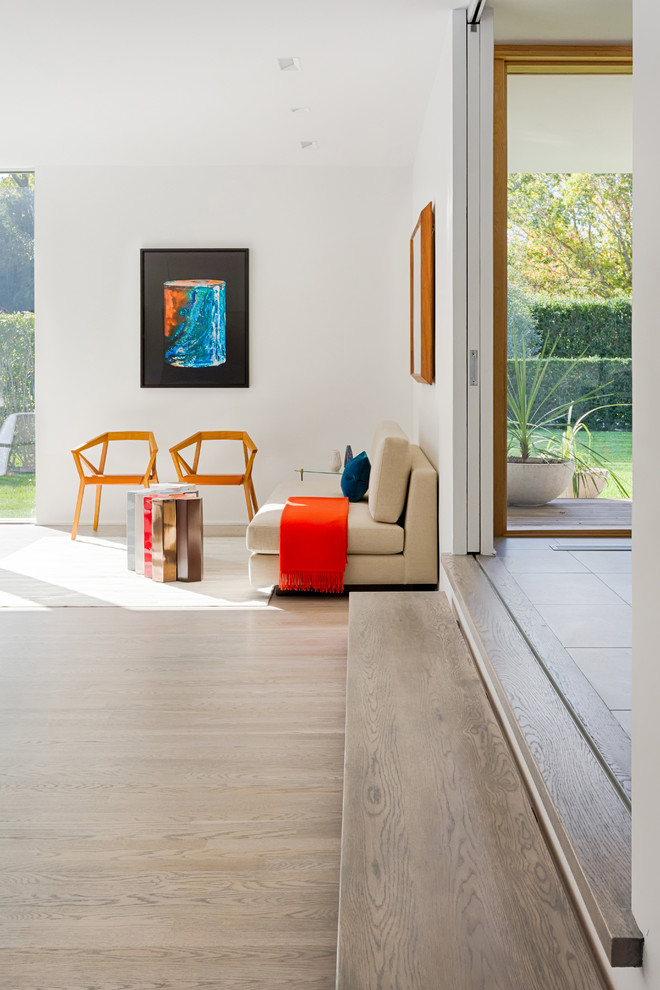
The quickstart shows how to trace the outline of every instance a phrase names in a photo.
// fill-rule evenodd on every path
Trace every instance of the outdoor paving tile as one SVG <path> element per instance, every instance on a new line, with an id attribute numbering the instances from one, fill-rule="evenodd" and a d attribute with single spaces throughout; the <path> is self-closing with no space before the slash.
<path id="1" fill-rule="evenodd" d="M 631 738 L 632 734 L 632 710 L 613 710 L 612 713 L 617 719 L 628 736 Z"/>
<path id="2" fill-rule="evenodd" d="M 503 563 L 512 574 L 519 573 L 587 573 L 588 569 L 569 552 L 557 552 L 550 549 L 537 548 L 532 550 L 508 551 L 501 558 Z"/>
<path id="3" fill-rule="evenodd" d="M 571 551 L 570 555 L 587 567 L 592 573 L 630 573 L 632 569 L 632 552 L 624 551 Z"/>
<path id="4" fill-rule="evenodd" d="M 596 575 L 588 573 L 536 573 L 518 572 L 515 577 L 516 581 L 531 602 L 535 604 L 591 604 L 614 605 L 621 604 L 621 600 L 617 593 L 609 587 Z"/>
<path id="5" fill-rule="evenodd" d="M 558 541 L 554 538 L 550 536 L 548 537 L 528 537 L 524 538 L 506 537 L 499 537 L 494 540 L 494 545 L 498 555 L 505 555 L 514 552 L 524 552 L 532 550 L 549 549 Z"/>
<path id="6" fill-rule="evenodd" d="M 589 647 L 632 647 L 632 608 L 624 603 L 617 605 L 587 605 L 539 604 L 535 606 L 548 625 L 566 648 Z"/>
<path id="7" fill-rule="evenodd" d="M 598 574 L 599 579 L 604 583 L 626 602 L 632 606 L 632 574 L 622 572 L 618 573 L 614 573 Z"/>
<path id="8" fill-rule="evenodd" d="M 632 650 L 628 648 L 573 648 L 568 651 L 610 710 L 631 709 L 632 705 Z"/>

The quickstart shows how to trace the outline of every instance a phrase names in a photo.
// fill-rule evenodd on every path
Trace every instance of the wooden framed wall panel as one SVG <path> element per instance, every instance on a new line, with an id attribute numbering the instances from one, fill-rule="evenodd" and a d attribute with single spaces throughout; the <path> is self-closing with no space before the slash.
<path id="1" fill-rule="evenodd" d="M 507 79 L 509 74 L 632 74 L 632 46 L 593 46 L 519 45 L 501 46 L 495 45 L 494 53 L 493 216 L 493 447 L 494 469 L 493 512 L 495 536 L 577 536 L 631 536 L 631 530 L 604 531 L 599 529 L 561 530 L 508 530 L 506 493 L 507 477 L 507 188 L 508 171 L 507 150 Z"/>
<path id="2" fill-rule="evenodd" d="M 410 373 L 415 380 L 421 383 L 432 384 L 435 376 L 434 334 L 435 298 L 434 287 L 435 274 L 434 255 L 434 218 L 433 205 L 429 202 L 421 212 L 410 239 Z M 419 309 L 419 322 L 415 316 Z"/>
<path id="3" fill-rule="evenodd" d="M 632 46 L 622 46 L 505 45 L 495 46 L 495 60 L 505 63 L 508 74 L 549 74 L 553 72 L 560 74 L 630 74 L 632 63 Z"/>

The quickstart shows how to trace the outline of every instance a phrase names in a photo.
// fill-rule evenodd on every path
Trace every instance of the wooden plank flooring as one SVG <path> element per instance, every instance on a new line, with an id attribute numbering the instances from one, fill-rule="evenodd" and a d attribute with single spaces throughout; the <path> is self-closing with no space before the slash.
<path id="1" fill-rule="evenodd" d="M 256 610 L 135 611 L 109 607 L 3 611 L 0 647 L 0 986 L 3 990 L 220 990 L 330 990 L 334 987 L 342 793 L 347 599 L 288 599 Z"/>
<path id="2" fill-rule="evenodd" d="M 350 608 L 345 771 L 337 990 L 583 990 L 601 990 L 605 986 L 545 843 L 513 759 L 444 595 L 427 592 L 402 595 L 384 593 L 352 595 Z"/>

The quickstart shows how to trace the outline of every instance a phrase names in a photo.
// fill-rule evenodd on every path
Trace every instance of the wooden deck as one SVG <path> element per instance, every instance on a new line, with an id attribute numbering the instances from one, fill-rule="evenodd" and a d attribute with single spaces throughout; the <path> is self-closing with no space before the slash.
<path id="1" fill-rule="evenodd" d="M 535 507 L 507 506 L 507 524 L 509 533 L 525 532 L 544 533 L 555 531 L 576 531 L 583 532 L 604 531 L 611 534 L 625 535 L 632 528 L 632 499 L 568 499 L 556 499 L 546 505 Z"/>

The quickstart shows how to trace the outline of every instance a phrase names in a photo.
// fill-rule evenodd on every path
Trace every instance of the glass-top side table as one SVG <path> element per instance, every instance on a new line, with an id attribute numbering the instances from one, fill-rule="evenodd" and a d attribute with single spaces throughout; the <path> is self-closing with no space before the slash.
<path id="1" fill-rule="evenodd" d="M 318 474 L 333 475 L 341 478 L 342 470 L 337 471 L 314 469 L 310 469 L 301 467 L 293 470 L 300 473 L 300 480 L 303 481 L 304 479 L 304 473 Z"/>

